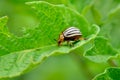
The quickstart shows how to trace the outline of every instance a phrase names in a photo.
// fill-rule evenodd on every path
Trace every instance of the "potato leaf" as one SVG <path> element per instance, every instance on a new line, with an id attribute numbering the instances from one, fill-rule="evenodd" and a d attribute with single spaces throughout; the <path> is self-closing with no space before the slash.
<path id="1" fill-rule="evenodd" d="M 118 51 L 114 49 L 106 38 L 102 37 L 96 37 L 93 43 L 93 47 L 87 51 L 86 50 L 85 56 L 89 59 L 95 62 L 105 62 L 109 59 L 110 59 L 111 56 L 116 56 L 114 55 L 118 54 Z"/>
<path id="2" fill-rule="evenodd" d="M 83 19 L 85 18 L 75 11 L 68 8 L 63 5 L 55 5 L 42 1 L 37 1 L 35 2 L 28 2 L 27 4 L 34 8 L 34 9 L 38 16 L 38 18 L 40 21 L 39 26 L 34 29 L 28 30 L 26 32 L 23 37 L 18 37 L 12 34 L 9 34 L 10 36 L 5 35 L 1 33 L 0 36 L 0 46 L 5 49 L 6 53 L 2 53 L 2 54 L 0 57 L 0 78 L 5 78 L 17 76 L 26 72 L 39 64 L 46 58 L 47 58 L 52 55 L 69 53 L 70 52 L 76 50 L 76 48 L 80 48 L 82 46 L 86 44 L 96 37 L 99 32 L 99 28 L 97 25 L 93 25 L 91 27 L 85 19 Z M 79 42 L 74 45 L 74 47 L 65 46 L 64 44 L 58 48 L 56 40 L 55 42 L 54 39 L 58 39 L 59 34 L 65 29 L 71 26 L 75 26 L 79 28 L 83 34 L 83 36 L 87 38 L 87 40 L 84 40 Z M 3 20 L 4 19 L 0 19 L 1 20 Z M 1 22 L 0 24 L 2 24 Z"/>
<path id="3" fill-rule="evenodd" d="M 120 26 L 119 20 L 120 22 L 120 15 L 119 17 L 120 11 L 120 5 L 118 5 L 114 10 L 113 9 L 109 15 L 109 17 L 106 24 L 102 26 L 100 33 L 100 35 L 107 37 L 110 41 L 110 42 L 114 48 L 120 49 L 120 39 L 119 41 L 120 37 L 119 35 L 120 33 L 120 28 L 119 24 Z"/>
<path id="4" fill-rule="evenodd" d="M 85 15 L 85 17 L 90 21 L 88 22 L 95 23 L 100 26 L 103 26 L 101 25 L 108 23 L 106 22 L 109 16 L 108 15 L 111 11 L 115 9 L 120 3 L 120 1 L 118 0 L 92 0 L 92 3 L 88 5 L 85 6 L 82 12 L 83 15 Z"/>
<path id="5" fill-rule="evenodd" d="M 115 56 L 120 52 L 118 51 L 120 47 L 120 39 L 119 41 L 120 37 L 119 35 L 120 33 L 120 29 L 119 24 L 120 18 L 119 13 L 120 15 L 120 6 L 118 5 L 109 15 L 109 17 L 106 24 L 104 24 L 101 28 L 101 32 L 100 30 L 99 36 L 105 36 L 103 37 L 98 37 L 94 40 L 93 44 L 93 48 L 89 49 L 86 53 L 85 56 L 91 60 L 97 62 L 105 62 L 113 56 Z"/>
<path id="6" fill-rule="evenodd" d="M 93 80 L 120 80 L 120 68 L 119 68 L 111 67 L 113 68 L 108 68 L 105 70 L 106 71 L 102 73 L 95 77 Z"/>
<path id="7" fill-rule="evenodd" d="M 120 66 L 119 68 L 120 64 L 120 54 L 119 54 L 116 56 L 111 58 L 111 60 L 110 64 L 114 66 L 115 66 L 117 67 L 112 67 L 105 69 L 105 71 L 104 72 L 99 74 L 96 76 L 95 77 L 93 80 L 119 80 L 120 78 L 119 74 L 120 76 Z"/>

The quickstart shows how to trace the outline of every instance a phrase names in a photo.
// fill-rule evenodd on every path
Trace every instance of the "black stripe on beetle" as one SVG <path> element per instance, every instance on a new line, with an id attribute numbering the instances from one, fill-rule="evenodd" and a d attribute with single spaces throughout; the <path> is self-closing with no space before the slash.
<path id="1" fill-rule="evenodd" d="M 67 41 L 68 45 L 69 43 L 69 41 L 77 41 L 85 39 L 82 37 L 82 34 L 78 28 L 74 27 L 69 27 L 71 28 L 68 28 L 62 32 L 59 36 L 58 42 L 58 46 L 60 46 L 62 42 Z"/>

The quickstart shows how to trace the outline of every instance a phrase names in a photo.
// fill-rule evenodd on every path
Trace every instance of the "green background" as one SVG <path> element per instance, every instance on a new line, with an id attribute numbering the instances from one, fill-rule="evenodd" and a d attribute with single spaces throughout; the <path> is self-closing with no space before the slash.
<path id="1" fill-rule="evenodd" d="M 91 51 L 95 50 L 96 46 L 95 48 L 93 47 L 94 48 L 87 52 L 88 57 L 84 57 L 82 54 L 82 50 L 80 55 L 79 50 L 78 52 L 66 54 L 51 56 L 44 61 L 39 65 L 30 71 L 17 77 L 7 79 L 10 80 L 89 80 L 93 79 L 96 75 L 104 72 L 106 68 L 112 67 L 116 67 L 110 60 L 106 62 L 100 62 L 98 57 L 97 60 L 94 60 L 94 58 L 88 56 L 95 55 Z M 82 16 L 83 15 L 90 24 L 96 24 L 100 26 L 101 30 L 99 34 L 99 36 L 103 36 L 108 39 L 110 43 L 114 49 L 117 49 L 117 51 L 120 51 L 120 36 L 119 38 L 120 30 L 120 13 L 120 1 L 118 0 L 45 0 L 53 4 L 63 4 L 68 7 L 79 12 Z M 10 32 L 20 37 L 24 34 L 25 30 L 28 29 L 34 28 L 39 25 L 39 20 L 34 11 L 29 6 L 25 4 L 25 2 L 29 2 L 34 0 L 0 0 L 0 16 L 8 16 L 8 19 L 7 26 Z M 118 61 L 117 63 L 117 67 L 119 67 L 119 62 L 120 58 L 116 58 L 112 60 Z M 102 45 L 102 49 L 100 48 L 97 48 L 101 50 L 101 51 L 97 54 L 101 54 L 103 52 L 102 50 L 103 49 L 104 45 Z M 102 42 L 99 44 L 96 43 L 96 45 L 100 46 Z M 112 78 L 112 80 L 120 80 L 118 79 Z M 105 52 L 109 54 L 109 50 L 108 53 L 106 48 Z M 100 80 L 107 80 L 107 78 L 105 79 L 97 79 Z M 105 41 L 102 43 L 107 45 Z M 106 60 L 109 57 L 105 57 Z M 119 8 L 118 10 L 116 9 Z M 111 30 L 112 27 L 112 32 Z M 100 39 L 98 42 L 99 43 Z M 39 0 L 35 0 L 37 1 Z"/>

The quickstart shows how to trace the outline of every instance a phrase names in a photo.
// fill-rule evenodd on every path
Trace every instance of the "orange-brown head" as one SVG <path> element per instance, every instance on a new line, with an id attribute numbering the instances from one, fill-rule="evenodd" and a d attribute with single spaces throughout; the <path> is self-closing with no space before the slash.
<path id="1" fill-rule="evenodd" d="M 60 34 L 58 41 L 58 46 L 62 45 L 61 44 L 64 40 L 64 35 L 62 34 Z"/>

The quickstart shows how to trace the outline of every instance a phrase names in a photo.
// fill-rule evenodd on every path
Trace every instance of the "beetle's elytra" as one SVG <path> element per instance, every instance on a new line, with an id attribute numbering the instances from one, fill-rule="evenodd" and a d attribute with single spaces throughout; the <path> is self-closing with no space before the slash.
<path id="1" fill-rule="evenodd" d="M 84 38 L 83 39 L 82 34 L 78 28 L 74 27 L 69 27 L 71 28 L 68 28 L 62 32 L 59 36 L 58 42 L 58 46 L 60 46 L 62 42 L 67 41 L 68 45 L 70 41 L 74 41 L 83 40 Z"/>

